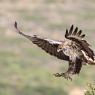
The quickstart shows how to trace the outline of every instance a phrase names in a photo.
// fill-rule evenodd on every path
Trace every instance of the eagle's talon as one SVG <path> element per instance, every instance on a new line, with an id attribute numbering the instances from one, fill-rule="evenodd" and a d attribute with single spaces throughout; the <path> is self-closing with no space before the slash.
<path id="1" fill-rule="evenodd" d="M 60 77 L 63 76 L 59 73 L 52 74 L 56 77 Z"/>
<path id="2" fill-rule="evenodd" d="M 72 79 L 68 73 L 61 73 L 61 76 L 68 80 L 71 80 L 72 82 Z"/>
<path id="3" fill-rule="evenodd" d="M 64 73 L 57 73 L 52 75 L 56 76 L 54 77 L 63 77 L 68 80 L 70 79 L 72 82 L 72 78 L 68 75 L 70 74 Z"/>

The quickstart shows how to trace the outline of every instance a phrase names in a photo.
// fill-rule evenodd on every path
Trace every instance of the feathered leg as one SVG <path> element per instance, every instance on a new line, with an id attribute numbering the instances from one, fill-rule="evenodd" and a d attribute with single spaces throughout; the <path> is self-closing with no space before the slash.
<path id="1" fill-rule="evenodd" d="M 74 73 L 74 69 L 75 65 L 74 67 L 75 64 L 70 61 L 69 64 L 68 70 L 66 72 L 62 73 L 58 73 L 54 74 L 56 78 L 57 77 L 65 77 L 63 78 L 68 79 L 72 80 L 73 79 L 69 76 L 72 75 Z"/>
<path id="2" fill-rule="evenodd" d="M 82 60 L 77 58 L 76 57 L 76 62 L 74 64 L 71 60 L 69 63 L 69 67 L 68 70 L 64 73 L 56 73 L 55 76 L 58 77 L 65 77 L 63 78 L 72 80 L 71 75 L 78 74 L 79 74 L 82 66 Z"/>

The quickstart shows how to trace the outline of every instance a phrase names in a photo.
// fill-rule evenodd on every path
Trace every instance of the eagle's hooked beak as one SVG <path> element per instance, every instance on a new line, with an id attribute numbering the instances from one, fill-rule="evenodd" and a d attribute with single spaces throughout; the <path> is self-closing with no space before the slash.
<path id="1" fill-rule="evenodd" d="M 59 52 L 63 50 L 63 46 L 61 45 L 59 45 L 57 49 L 57 52 Z"/>
<path id="2" fill-rule="evenodd" d="M 58 48 L 57 51 L 58 52 L 59 52 L 63 49 Z"/>

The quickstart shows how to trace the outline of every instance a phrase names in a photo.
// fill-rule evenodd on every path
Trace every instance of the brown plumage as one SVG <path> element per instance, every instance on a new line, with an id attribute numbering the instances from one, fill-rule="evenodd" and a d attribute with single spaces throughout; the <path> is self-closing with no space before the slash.
<path id="1" fill-rule="evenodd" d="M 49 54 L 54 56 L 58 58 L 63 60 L 67 60 L 68 62 L 69 58 L 69 57 L 65 55 L 62 51 L 58 52 L 57 51 L 58 45 L 62 43 L 62 41 L 55 41 L 48 39 L 43 38 L 39 38 L 37 35 L 31 36 L 25 34 L 20 31 L 17 26 L 17 22 L 16 21 L 14 25 L 17 30 L 17 32 L 30 40 L 35 44 L 45 51 L 45 52 L 49 53 Z"/>
<path id="2" fill-rule="evenodd" d="M 17 31 L 17 33 L 18 33 L 32 41 L 32 43 L 36 44 L 37 46 L 41 48 L 45 51 L 51 55 L 52 55 L 62 60 L 68 61 L 69 62 L 69 66 L 68 70 L 64 73 L 58 74 L 60 73 L 53 74 L 57 77 L 61 77 L 61 76 L 66 78 L 67 79 L 71 79 L 70 75 L 79 74 L 83 63 L 85 62 L 86 63 L 92 62 L 94 64 L 95 62 L 93 61 L 94 59 L 94 54 L 92 50 L 92 49 L 89 48 L 89 45 L 87 41 L 83 39 L 85 36 L 85 34 L 82 34 L 82 30 L 78 30 L 78 27 L 74 28 L 73 24 L 68 31 L 68 29 L 66 29 L 66 31 L 65 36 L 66 40 L 60 41 L 50 40 L 52 39 L 41 38 L 36 35 L 32 36 L 27 35 L 23 33 L 19 30 L 17 26 L 17 22 L 16 21 L 14 25 Z"/>
<path id="3" fill-rule="evenodd" d="M 73 24 L 68 32 L 68 30 L 67 29 L 65 36 L 66 38 L 71 40 L 74 41 L 79 44 L 80 48 L 84 50 L 87 54 L 87 55 L 93 59 L 94 61 L 94 53 L 89 47 L 89 43 L 88 45 L 87 41 L 83 40 L 83 39 L 85 36 L 85 34 L 82 34 L 81 36 L 82 30 L 81 32 L 77 30 L 79 29 L 76 27 L 72 35 L 73 28 Z M 77 34 L 78 34 L 78 35 L 77 36 Z"/>

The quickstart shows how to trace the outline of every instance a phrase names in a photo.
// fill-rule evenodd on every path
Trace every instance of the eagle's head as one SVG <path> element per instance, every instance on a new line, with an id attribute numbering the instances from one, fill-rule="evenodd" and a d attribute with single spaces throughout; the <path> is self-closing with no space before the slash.
<path id="1" fill-rule="evenodd" d="M 71 47 L 69 47 L 70 43 L 68 41 L 64 41 L 63 43 L 58 46 L 57 51 L 57 52 L 64 51 L 65 51 L 69 48 Z"/>

